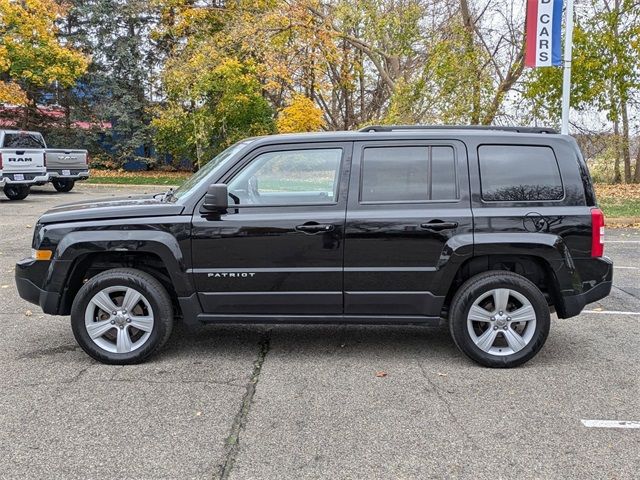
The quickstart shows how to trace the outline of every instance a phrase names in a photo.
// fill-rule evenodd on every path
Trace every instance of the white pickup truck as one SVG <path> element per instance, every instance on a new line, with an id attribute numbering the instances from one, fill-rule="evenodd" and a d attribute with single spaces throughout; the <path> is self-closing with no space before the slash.
<path id="1" fill-rule="evenodd" d="M 47 149 L 44 139 L 40 133 L 36 132 L 8 130 L 0 130 L 0 184 L 3 188 L 5 195 L 12 200 L 24 199 L 29 193 L 32 184 L 42 185 L 51 181 L 56 191 L 67 192 L 73 188 L 75 181 L 89 178 L 86 150 Z"/>

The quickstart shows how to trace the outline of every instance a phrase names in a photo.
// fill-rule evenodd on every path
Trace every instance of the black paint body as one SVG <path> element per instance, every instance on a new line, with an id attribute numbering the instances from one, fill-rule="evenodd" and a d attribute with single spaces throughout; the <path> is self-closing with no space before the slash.
<path id="1" fill-rule="evenodd" d="M 430 131 L 352 132 L 263 137 L 246 144 L 185 195 L 173 201 L 150 197 L 77 203 L 56 208 L 42 215 L 34 232 L 33 248 L 54 250 L 52 261 L 21 260 L 16 266 L 16 279 L 20 295 L 51 314 L 69 315 L 72 300 L 83 280 L 103 269 L 130 265 L 156 274 L 166 286 L 187 323 L 212 322 L 343 322 L 428 323 L 447 315 L 448 302 L 459 285 L 472 275 L 488 269 L 509 269 L 535 280 L 561 318 L 577 315 L 586 304 L 606 296 L 611 289 L 612 264 L 606 257 L 591 258 L 591 210 L 596 204 L 586 166 L 572 137 L 549 134 L 442 129 Z M 226 213 L 216 214 L 201 209 L 208 185 L 227 182 L 261 152 L 318 147 L 341 148 L 342 156 L 337 197 L 328 204 L 272 207 L 266 206 L 231 208 Z M 387 147 L 445 145 L 455 149 L 457 200 L 404 203 L 359 201 L 363 149 L 383 145 Z M 558 201 L 486 202 L 481 197 L 478 147 L 484 144 L 550 146 L 556 154 L 566 195 Z M 300 225 L 328 226 L 317 232 L 300 231 Z"/>

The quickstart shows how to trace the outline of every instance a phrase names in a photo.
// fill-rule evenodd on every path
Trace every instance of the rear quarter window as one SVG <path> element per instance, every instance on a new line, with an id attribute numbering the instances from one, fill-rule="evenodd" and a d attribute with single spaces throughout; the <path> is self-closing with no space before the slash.
<path id="1" fill-rule="evenodd" d="M 547 146 L 497 145 L 483 145 L 478 148 L 478 159 L 479 163 L 482 199 L 486 201 L 546 201 L 561 200 L 564 196 L 564 190 L 557 160 L 552 148 Z"/>

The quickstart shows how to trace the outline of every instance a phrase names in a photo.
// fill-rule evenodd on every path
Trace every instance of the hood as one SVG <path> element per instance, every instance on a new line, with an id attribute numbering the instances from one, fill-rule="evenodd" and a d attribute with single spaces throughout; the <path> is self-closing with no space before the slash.
<path id="1" fill-rule="evenodd" d="M 39 222 L 45 224 L 62 222 L 85 221 L 119 218 L 143 217 L 177 215 L 183 211 L 184 206 L 161 201 L 161 197 L 155 198 L 151 195 L 137 195 L 127 197 L 103 199 L 79 202 L 58 206 L 46 212 L 40 217 Z"/>

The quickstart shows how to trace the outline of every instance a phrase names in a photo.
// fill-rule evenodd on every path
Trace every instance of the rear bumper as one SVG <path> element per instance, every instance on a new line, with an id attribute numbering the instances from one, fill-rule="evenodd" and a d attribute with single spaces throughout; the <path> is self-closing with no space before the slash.
<path id="1" fill-rule="evenodd" d="M 586 289 L 580 294 L 567 296 L 563 296 L 563 305 L 558 310 L 558 316 L 561 318 L 569 318 L 578 315 L 583 310 L 585 306 L 608 296 L 611 292 L 613 275 L 613 263 L 608 257 L 603 257 L 598 259 L 593 259 L 592 262 L 598 262 L 593 264 L 600 273 L 599 278 L 593 281 L 591 288 Z"/>
<path id="2" fill-rule="evenodd" d="M 14 184 L 31 185 L 37 183 L 44 182 L 48 182 L 48 174 L 33 173 L 15 174 L 5 174 L 0 177 L 0 187 L 3 187 L 8 184 Z M 23 175 L 23 179 L 16 179 L 16 175 Z"/>
<path id="3" fill-rule="evenodd" d="M 87 169 L 47 169 L 48 182 L 54 179 L 67 180 L 73 180 L 75 181 L 89 179 L 89 173 Z M 68 174 L 64 174 L 68 171 Z"/>

